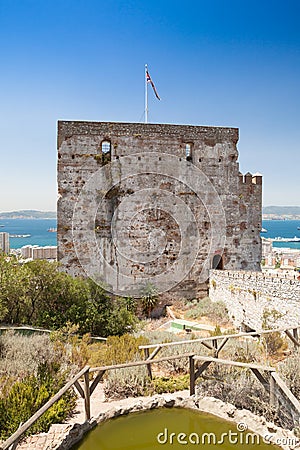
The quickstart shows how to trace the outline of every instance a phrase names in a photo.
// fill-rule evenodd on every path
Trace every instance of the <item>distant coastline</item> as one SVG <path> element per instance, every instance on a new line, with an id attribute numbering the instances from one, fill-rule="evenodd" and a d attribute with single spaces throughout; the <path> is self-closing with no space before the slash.
<path id="1" fill-rule="evenodd" d="M 300 206 L 265 206 L 262 210 L 262 214 L 263 220 L 300 220 Z M 0 212 L 0 219 L 45 219 L 56 219 L 57 215 L 56 211 L 25 210 L 18 210 L 16 211 Z"/>
<path id="2" fill-rule="evenodd" d="M 263 207 L 262 212 L 263 220 L 300 220 L 300 206 L 265 206 L 267 207 Z"/>
<path id="3" fill-rule="evenodd" d="M 18 210 L 20 211 L 0 212 L 0 220 L 3 219 L 31 219 L 29 220 L 36 219 L 56 219 L 57 213 L 56 215 L 56 211 L 49 211 L 29 210 Z"/>

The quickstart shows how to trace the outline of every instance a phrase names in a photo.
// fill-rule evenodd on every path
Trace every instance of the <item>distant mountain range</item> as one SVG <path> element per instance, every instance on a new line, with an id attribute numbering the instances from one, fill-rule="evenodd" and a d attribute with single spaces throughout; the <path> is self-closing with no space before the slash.
<path id="1" fill-rule="evenodd" d="M 48 211 L 28 210 L 18 210 L 20 211 L 0 212 L 0 219 L 56 219 L 57 216 L 56 211 Z"/>
<path id="2" fill-rule="evenodd" d="M 0 219 L 56 219 L 57 215 L 56 211 L 50 211 L 28 210 L 17 210 L 19 211 L 0 212 Z M 264 216 L 300 216 L 300 206 L 265 206 L 262 211 Z"/>
<path id="3" fill-rule="evenodd" d="M 262 214 L 283 216 L 290 215 L 294 216 L 295 215 L 300 215 L 300 206 L 266 206 L 264 207 L 263 208 Z"/>

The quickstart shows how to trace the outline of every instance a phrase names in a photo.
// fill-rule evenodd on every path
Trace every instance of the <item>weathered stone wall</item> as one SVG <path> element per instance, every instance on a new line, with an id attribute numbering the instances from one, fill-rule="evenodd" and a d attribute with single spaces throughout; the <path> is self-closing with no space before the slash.
<path id="1" fill-rule="evenodd" d="M 208 271 L 213 265 L 214 255 L 223 255 L 223 266 L 228 269 L 260 270 L 261 250 L 260 240 L 262 179 L 248 174 L 244 176 L 239 173 L 237 143 L 239 129 L 229 128 L 131 123 L 75 122 L 58 122 L 58 258 L 64 269 L 73 275 L 97 273 L 120 294 L 134 293 L 131 285 L 136 281 L 137 291 L 144 282 L 149 281 L 158 286 L 160 291 L 173 290 L 178 296 L 191 297 L 201 296 L 207 288 Z M 103 162 L 101 147 L 103 141 L 111 142 L 111 165 Z M 119 249 L 114 234 L 118 224 L 128 222 L 128 227 L 117 236 Z M 107 182 L 106 191 L 100 186 L 99 169 L 103 169 L 104 177 Z M 191 145 L 191 156 L 186 158 L 186 143 Z M 96 236 L 94 243 L 90 237 L 95 230 Z M 74 246 L 74 237 L 81 243 Z M 192 250 L 199 247 L 195 256 Z M 178 261 L 182 267 L 178 271 Z"/>
<path id="2" fill-rule="evenodd" d="M 245 325 L 256 330 L 261 330 L 263 321 L 266 320 L 266 326 L 286 327 L 288 328 L 299 327 L 300 321 L 300 283 L 297 279 L 297 275 L 293 276 L 280 274 L 276 275 L 265 274 L 261 272 L 241 271 L 228 271 L 210 270 L 210 280 L 209 295 L 212 301 L 224 301 L 228 309 L 229 314 L 237 326 Z"/>

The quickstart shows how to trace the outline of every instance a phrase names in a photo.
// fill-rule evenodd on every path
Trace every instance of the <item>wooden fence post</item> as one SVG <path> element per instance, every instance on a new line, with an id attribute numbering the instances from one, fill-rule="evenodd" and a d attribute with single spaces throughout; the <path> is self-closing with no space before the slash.
<path id="1" fill-rule="evenodd" d="M 299 329 L 295 328 L 293 330 L 293 336 L 295 340 L 299 343 L 299 339 L 298 330 Z M 298 347 L 295 343 L 295 350 L 299 350 L 299 344 Z"/>
<path id="2" fill-rule="evenodd" d="M 195 394 L 195 366 L 194 355 L 190 355 L 189 358 L 189 363 L 190 381 L 190 394 L 191 396 Z"/>
<path id="3" fill-rule="evenodd" d="M 276 407 L 277 403 L 277 400 L 275 390 L 275 381 L 271 374 L 270 375 L 269 383 L 270 395 L 270 406 L 272 407 Z"/>
<path id="4" fill-rule="evenodd" d="M 90 405 L 90 396 L 89 377 L 89 367 L 86 372 L 84 374 L 84 394 L 85 412 L 85 417 L 86 421 L 90 420 L 91 416 Z"/>
<path id="5" fill-rule="evenodd" d="M 212 343 L 214 351 L 214 355 L 217 359 L 218 355 L 218 343 L 216 339 L 212 339 Z"/>
<path id="6" fill-rule="evenodd" d="M 147 368 L 148 374 L 151 380 L 152 380 L 152 371 L 151 364 L 147 364 Z M 146 361 L 149 357 L 149 348 L 145 348 L 144 350 L 145 356 Z"/>

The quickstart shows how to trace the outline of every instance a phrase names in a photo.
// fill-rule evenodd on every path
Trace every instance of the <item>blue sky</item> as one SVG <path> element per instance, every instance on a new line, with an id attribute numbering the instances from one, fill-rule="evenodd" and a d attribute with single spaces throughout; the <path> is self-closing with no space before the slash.
<path id="1" fill-rule="evenodd" d="M 240 139 L 238 146 L 241 172 L 261 172 L 264 176 L 264 205 L 299 205 L 300 121 L 300 2 L 295 0 L 278 1 L 204 0 L 171 1 L 167 0 L 137 1 L 101 0 L 0 0 L 0 87 L 0 121 L 1 143 L 0 211 L 19 209 L 55 210 L 56 206 L 56 124 L 58 119 L 140 122 L 144 120 L 144 64 L 148 63 L 150 73 L 162 99 L 159 103 L 149 90 L 149 122 L 239 127 Z"/>

